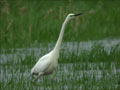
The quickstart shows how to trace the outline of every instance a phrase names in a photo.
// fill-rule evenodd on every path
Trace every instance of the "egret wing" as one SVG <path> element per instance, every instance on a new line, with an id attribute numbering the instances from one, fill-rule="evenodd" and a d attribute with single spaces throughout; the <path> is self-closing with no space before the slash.
<path id="1" fill-rule="evenodd" d="M 50 55 L 48 54 L 44 55 L 46 56 L 41 57 L 37 63 L 36 63 L 31 72 L 32 73 L 46 72 L 45 71 L 48 67 L 49 69 L 50 63 Z"/>

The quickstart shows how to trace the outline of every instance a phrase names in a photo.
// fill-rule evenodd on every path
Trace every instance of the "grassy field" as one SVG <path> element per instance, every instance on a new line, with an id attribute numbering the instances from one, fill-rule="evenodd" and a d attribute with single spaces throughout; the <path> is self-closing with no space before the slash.
<path id="1" fill-rule="evenodd" d="M 116 0 L 117 1 L 105 1 L 101 0 L 97 1 L 93 0 L 89 1 L 67 0 L 66 1 L 62 0 L 54 0 L 52 1 L 48 0 L 44 1 L 32 0 L 28 1 L 20 0 L 2 0 L 0 3 L 0 89 L 3 90 L 35 90 L 37 89 L 42 90 L 102 90 L 120 90 L 120 27 L 119 29 L 120 23 L 120 1 Z M 88 12 L 88 14 L 76 18 L 70 21 L 66 28 L 60 53 L 59 63 L 57 72 L 55 76 L 54 80 L 50 80 L 49 76 L 41 77 L 38 81 L 34 83 L 32 78 L 30 74 L 31 69 L 40 57 L 45 54 L 52 50 L 56 42 L 63 22 L 68 13 L 78 13 L 80 12 Z"/>
<path id="2" fill-rule="evenodd" d="M 98 46 L 94 46 L 94 48 L 88 53 L 84 52 L 79 56 L 75 55 L 75 52 L 72 52 L 70 55 L 70 51 L 68 54 L 63 53 L 67 50 L 62 51 L 60 55 L 60 59 L 59 60 L 60 64 L 59 64 L 57 73 L 55 75 L 54 80 L 50 80 L 49 76 L 47 77 L 42 77 L 37 81 L 39 82 L 33 82 L 33 79 L 30 74 L 30 71 L 33 66 L 33 64 L 35 64 L 39 57 L 34 54 L 36 52 L 30 51 L 32 53 L 28 54 L 28 52 L 30 52 L 25 49 L 21 50 L 15 50 L 17 51 L 12 50 L 8 52 L 9 51 L 4 51 L 1 55 L 1 59 L 4 61 L 1 61 L 1 68 L 0 66 L 1 72 L 1 79 L 0 77 L 1 90 L 14 90 L 19 89 L 17 90 L 26 89 L 37 89 L 44 90 L 42 89 L 49 90 L 61 90 L 65 89 L 70 90 L 86 90 L 90 89 L 94 90 L 98 89 L 107 90 L 105 89 L 112 90 L 119 90 L 120 88 L 120 54 L 119 56 L 120 51 L 120 47 L 118 47 L 118 45 L 114 46 L 116 47 L 112 47 L 112 49 L 109 55 L 107 53 L 102 47 Z M 47 52 L 49 51 L 47 47 L 47 51 L 46 50 L 41 53 L 42 54 Z M 22 51 L 22 55 L 21 53 Z"/>
<path id="3" fill-rule="evenodd" d="M 65 89 L 70 90 L 86 90 L 90 89 L 94 90 L 99 89 L 106 90 L 119 90 L 120 88 L 119 84 L 118 84 L 120 81 L 120 76 L 119 78 L 120 73 L 118 70 L 119 65 L 116 63 L 80 63 L 82 64 L 68 63 L 70 64 L 66 63 L 68 64 L 59 64 L 58 70 L 59 68 L 59 70 L 55 76 L 54 81 L 50 80 L 50 78 L 45 76 L 40 78 L 38 81 L 39 82 L 34 82 L 29 73 L 28 67 L 25 65 L 11 65 L 7 67 L 4 67 L 1 72 L 2 77 L 1 80 L 1 90 L 14 90 L 29 89 L 33 90 L 37 89 L 42 90 L 61 90 Z M 12 68 L 14 67 L 15 69 Z M 7 73 L 8 72 L 10 73 Z"/>
<path id="4" fill-rule="evenodd" d="M 70 13 L 89 12 L 93 12 L 92 14 L 88 14 L 77 18 L 71 21 L 67 26 L 64 37 L 64 41 L 77 41 L 75 42 L 90 40 L 97 40 L 107 38 L 120 38 L 120 27 L 119 29 L 120 22 L 119 24 L 120 16 L 119 14 L 120 10 L 120 3 L 118 0 L 114 1 L 75 1 L 71 0 L 61 1 L 55 0 L 57 1 L 48 1 L 50 0 L 44 1 L 37 1 L 39 0 L 32 1 L 32 0 L 28 2 L 29 1 L 19 0 L 21 1 L 13 0 L 4 0 L 0 2 L 0 12 L 1 10 L 0 19 L 0 41 L 1 47 L 15 47 L 30 46 L 30 44 L 32 44 L 36 42 L 40 43 L 47 42 L 56 42 L 57 39 L 61 28 L 61 26 L 66 16 Z"/>
<path id="5" fill-rule="evenodd" d="M 1 90 L 14 90 L 19 89 L 17 90 L 26 89 L 35 89 L 44 90 L 42 89 L 49 90 L 61 90 L 65 89 L 70 90 L 86 90 L 90 89 L 94 90 L 98 89 L 107 90 L 119 90 L 120 88 L 120 44 L 117 44 L 112 47 L 110 51 L 108 55 L 108 53 L 103 46 L 99 45 L 93 45 L 90 51 L 82 51 L 78 56 L 79 50 L 71 51 L 67 51 L 64 47 L 62 50 L 60 54 L 58 69 L 57 73 L 55 75 L 54 80 L 50 80 L 50 76 L 45 76 L 40 78 L 37 82 L 33 82 L 34 77 L 33 79 L 30 73 L 31 69 L 35 63 L 36 63 L 40 56 L 41 56 L 50 51 L 48 47 L 43 49 L 43 47 L 41 48 L 23 48 L 2 50 L 0 57 L 2 61 L 1 62 L 0 72 L 1 76 L 0 81 L 1 86 Z M 79 47 L 78 45 L 76 48 Z"/>

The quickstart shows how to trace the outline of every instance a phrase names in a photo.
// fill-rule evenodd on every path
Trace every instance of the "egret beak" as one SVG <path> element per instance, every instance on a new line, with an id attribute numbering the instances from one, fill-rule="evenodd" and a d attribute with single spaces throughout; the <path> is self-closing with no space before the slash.
<path id="1" fill-rule="evenodd" d="M 77 14 L 73 15 L 75 16 L 79 16 L 85 14 L 83 13 L 79 13 Z"/>

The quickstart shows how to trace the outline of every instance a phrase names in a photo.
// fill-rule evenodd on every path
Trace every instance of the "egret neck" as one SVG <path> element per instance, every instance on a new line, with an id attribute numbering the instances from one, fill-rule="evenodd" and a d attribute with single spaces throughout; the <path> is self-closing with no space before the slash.
<path id="1" fill-rule="evenodd" d="M 62 41 L 62 40 L 64 33 L 65 28 L 70 19 L 67 17 L 66 18 L 62 26 L 61 31 L 59 35 L 59 37 L 56 44 L 54 49 L 56 53 L 59 53 L 60 48 Z"/>

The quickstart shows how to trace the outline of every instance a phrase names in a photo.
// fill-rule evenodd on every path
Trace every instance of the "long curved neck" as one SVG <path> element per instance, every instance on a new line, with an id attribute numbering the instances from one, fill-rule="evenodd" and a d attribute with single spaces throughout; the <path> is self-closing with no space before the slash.
<path id="1" fill-rule="evenodd" d="M 65 28 L 69 20 L 70 19 L 66 18 L 62 26 L 60 34 L 56 44 L 54 50 L 59 52 L 62 41 L 62 40 L 64 33 Z"/>

